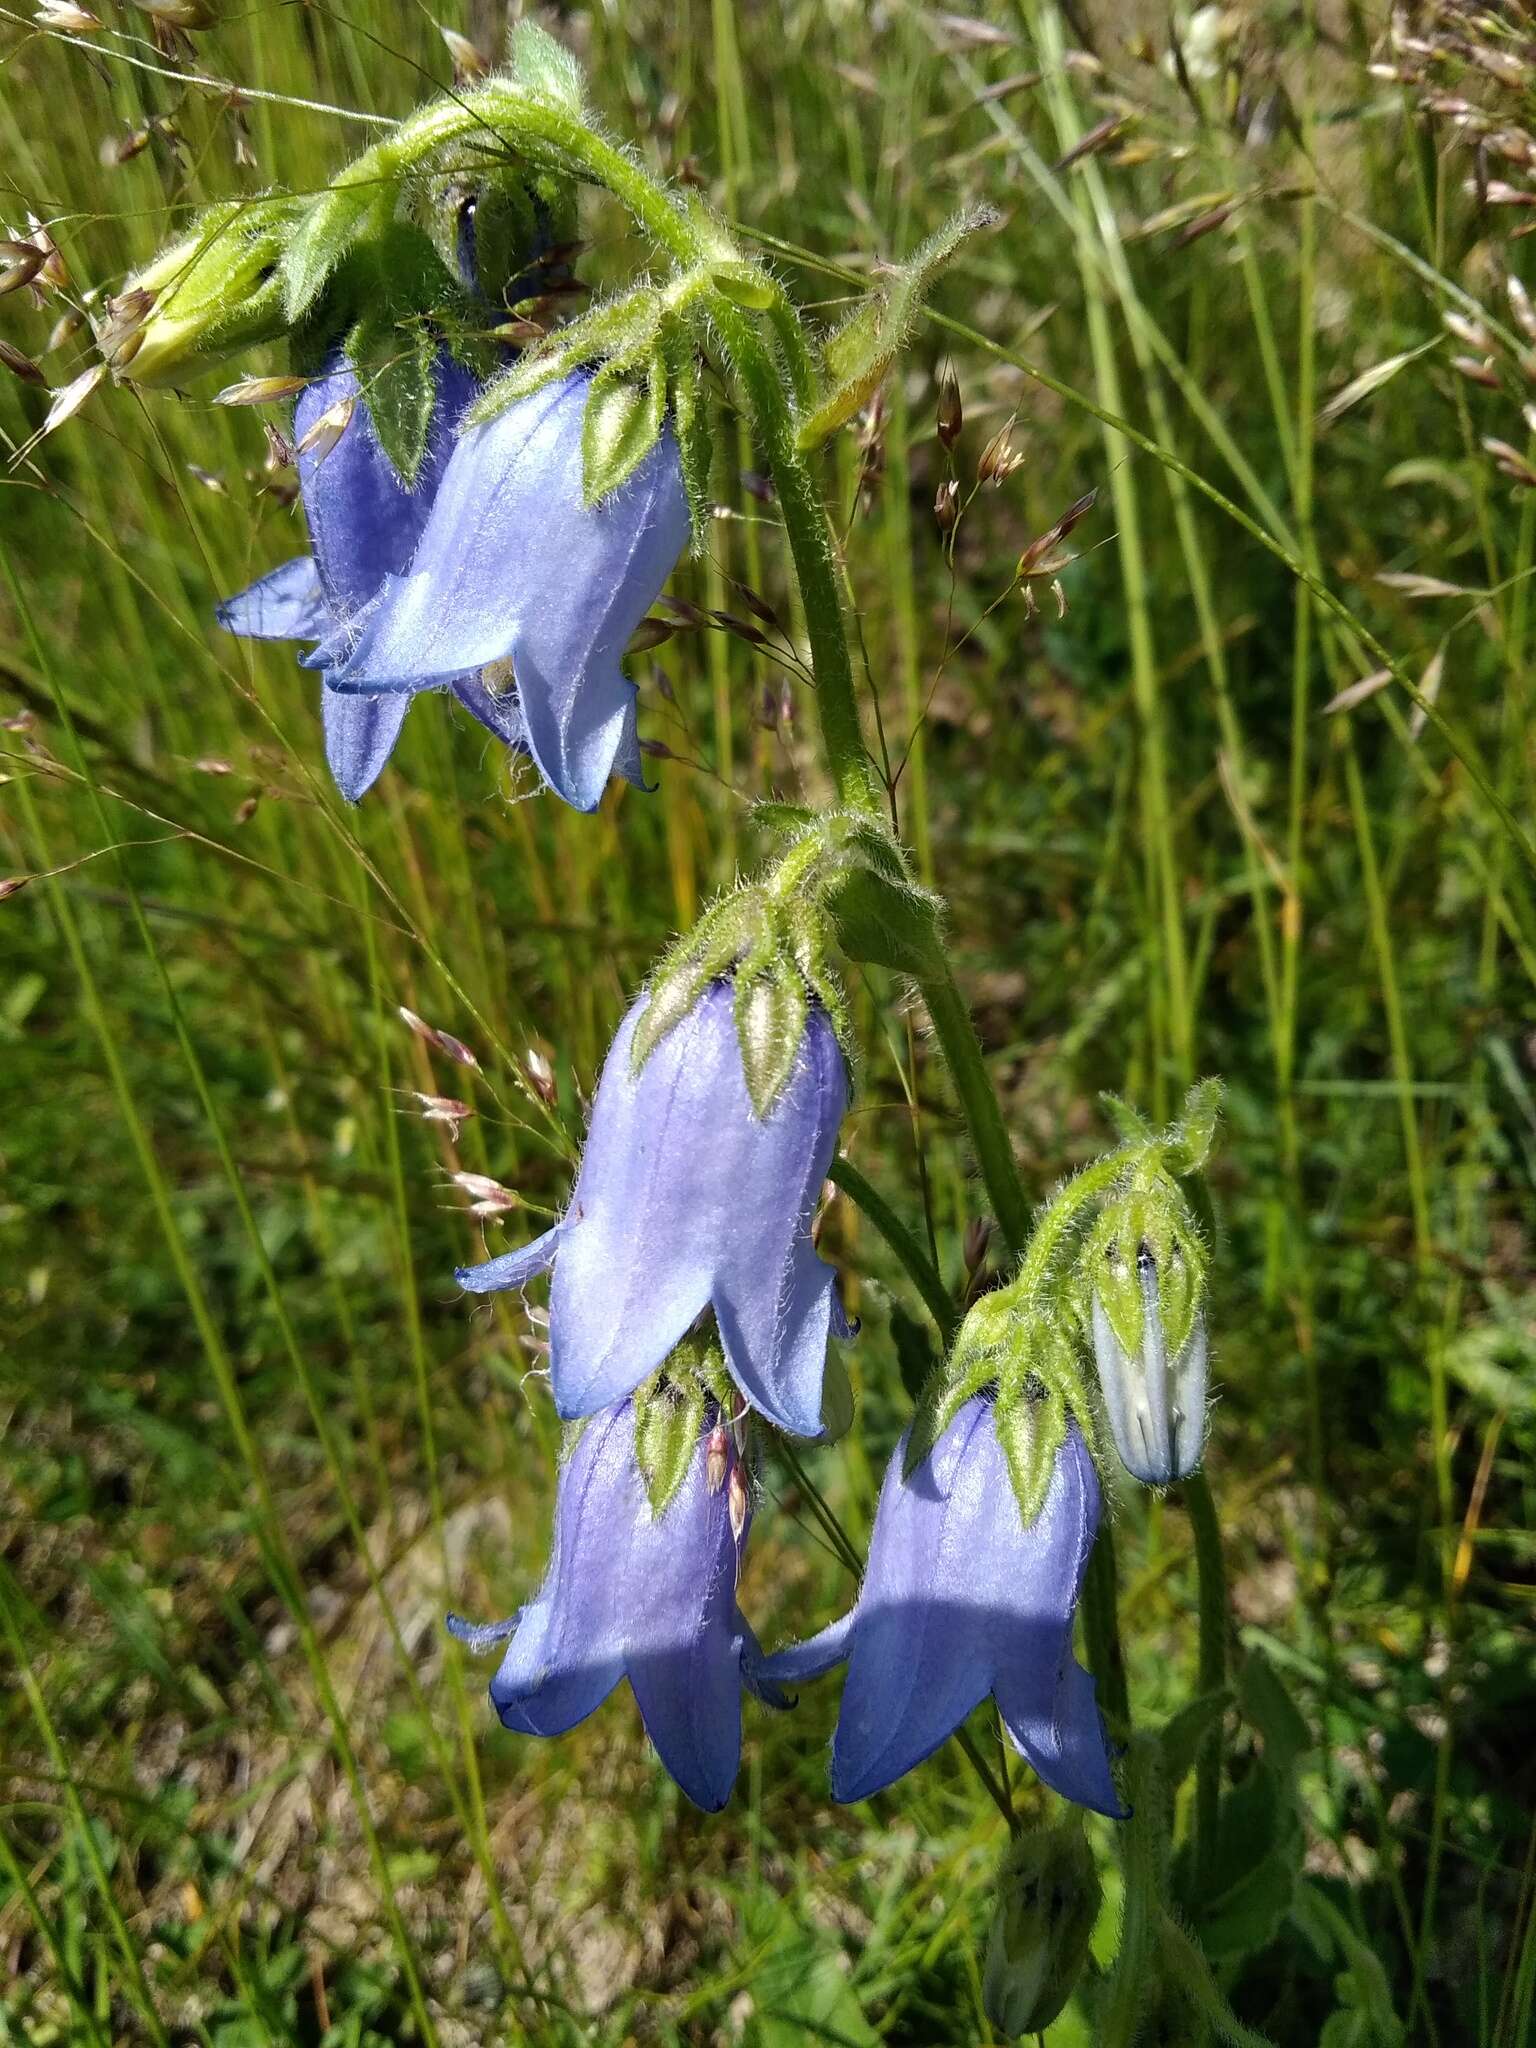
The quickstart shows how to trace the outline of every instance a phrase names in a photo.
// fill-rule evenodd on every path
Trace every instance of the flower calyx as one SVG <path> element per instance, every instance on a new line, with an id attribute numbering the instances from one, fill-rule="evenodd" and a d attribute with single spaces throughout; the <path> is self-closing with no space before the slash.
<path id="1" fill-rule="evenodd" d="M 942 971 L 944 959 L 940 928 L 941 899 L 917 883 L 903 849 L 879 820 L 852 809 L 834 809 L 818 814 L 776 804 L 758 806 L 758 821 L 790 835 L 779 864 L 780 888 L 812 891 L 833 920 L 841 950 L 848 958 L 920 979 Z"/>
<path id="2" fill-rule="evenodd" d="M 692 1331 L 674 1348 L 661 1368 L 635 1393 L 635 1450 L 652 1514 L 658 1519 L 664 1514 L 690 1470 L 702 1438 L 709 1433 L 705 1453 L 706 1484 L 711 1492 L 718 1492 L 740 1468 L 745 1448 L 745 1409 L 732 1384 L 712 1318 L 708 1327 Z"/>
<path id="3" fill-rule="evenodd" d="M 813 899 L 783 890 L 772 873 L 766 880 L 743 885 L 715 903 L 665 957 L 651 984 L 649 999 L 634 1036 L 632 1058 L 636 1073 L 667 1034 L 686 1017 L 713 982 L 730 981 L 734 986 L 734 1014 L 748 1094 L 757 1117 L 769 1116 L 799 1058 L 812 1003 L 822 1006 L 845 1047 L 849 1036 L 843 995 L 829 964 L 827 924 Z"/>
<path id="4" fill-rule="evenodd" d="M 1026 1528 L 1036 1519 L 1045 1501 L 1070 1420 L 1075 1418 L 1092 1450 L 1095 1412 L 1070 1325 L 1027 1280 L 981 1296 L 967 1313 L 948 1358 L 937 1367 L 920 1397 L 908 1441 L 905 1470 L 909 1477 L 969 1399 L 990 1393 L 993 1425 L 1003 1450 L 1022 1522 Z"/>
<path id="5" fill-rule="evenodd" d="M 996 224 L 1001 215 L 983 205 L 960 212 L 936 232 L 905 264 L 888 268 L 880 283 L 823 345 L 823 390 L 819 402 L 804 413 L 797 426 L 797 444 L 804 453 L 818 448 L 872 400 L 888 374 L 912 324 L 938 276 L 971 235 Z"/>

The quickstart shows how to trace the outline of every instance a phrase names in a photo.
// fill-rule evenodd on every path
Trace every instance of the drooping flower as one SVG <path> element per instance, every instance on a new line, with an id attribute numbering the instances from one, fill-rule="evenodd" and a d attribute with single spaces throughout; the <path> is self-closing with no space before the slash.
<path id="1" fill-rule="evenodd" d="M 334 688 L 365 693 L 415 690 L 509 663 L 523 737 L 544 778 L 564 800 L 583 812 L 594 809 L 614 768 L 639 779 L 634 687 L 619 665 L 627 641 L 666 581 L 688 538 L 689 517 L 676 441 L 667 428 L 624 485 L 594 507 L 583 496 L 583 426 L 589 379 L 580 372 L 543 388 L 461 435 L 444 472 L 408 574 L 390 573 L 361 627 L 337 635 L 308 659 L 328 666 Z"/>
<path id="2" fill-rule="evenodd" d="M 220 624 L 241 637 L 327 641 L 350 630 L 377 594 L 386 577 L 406 569 L 419 541 L 453 444 L 453 426 L 478 389 L 472 377 L 445 354 L 438 357 L 435 408 L 423 464 L 412 489 L 403 485 L 379 442 L 354 372 L 338 357 L 298 396 L 294 423 L 300 484 L 313 552 L 288 561 L 218 608 Z M 393 750 L 410 703 L 409 693 L 364 697 L 336 690 L 328 670 L 322 674 L 322 708 L 328 764 L 342 794 L 355 803 L 375 781 Z M 522 731 L 515 698 L 499 693 L 476 673 L 444 679 L 474 716 L 509 747 L 522 747 Z M 346 420 L 334 441 L 324 431 L 308 449 L 302 443 L 328 414 Z"/>
<path id="3" fill-rule="evenodd" d="M 768 1657 L 763 1670 L 772 1681 L 788 1687 L 848 1662 L 832 1754 L 832 1796 L 844 1803 L 871 1797 L 930 1755 L 990 1693 L 1011 1741 L 1050 1788 L 1081 1805 L 1111 1816 L 1121 1815 L 1093 1681 L 1072 1654 L 1073 1617 L 1098 1524 L 1100 1494 L 1092 1460 L 1074 1423 L 1068 1425 L 1043 1507 L 1025 1527 L 986 1395 L 967 1399 L 926 1457 L 905 1477 L 906 1438 L 898 1445 L 882 1486 L 863 1584 L 853 1609 L 816 1636 Z"/>
<path id="4" fill-rule="evenodd" d="M 624 1677 L 629 1679 L 647 1732 L 667 1770 L 694 1804 L 713 1812 L 727 1803 L 739 1766 L 743 1685 L 775 1705 L 784 1699 L 760 1674 L 761 1651 L 736 1602 L 736 1582 L 749 1524 L 744 1481 L 731 1433 L 705 1425 L 683 1479 L 660 1514 L 653 1512 L 637 1455 L 635 1402 L 626 1400 L 587 1421 L 559 1476 L 551 1557 L 543 1583 L 532 1601 L 509 1621 L 476 1627 L 450 1615 L 449 1629 L 473 1650 L 508 1643 L 489 1693 L 503 1725 L 518 1733 L 546 1736 L 562 1735 L 594 1711 Z"/>
<path id="5" fill-rule="evenodd" d="M 1107 1232 L 1103 1244 L 1090 1244 L 1088 1270 L 1093 1282 L 1089 1316 L 1096 1366 L 1112 1437 L 1125 1469 L 1143 1485 L 1166 1486 L 1189 1476 L 1200 1464 L 1205 1441 L 1208 1338 L 1201 1298 L 1202 1275 L 1186 1239 L 1173 1232 L 1158 1232 L 1155 1237 Z"/>
<path id="6" fill-rule="evenodd" d="M 557 1409 L 567 1418 L 591 1414 L 632 1393 L 707 1308 L 714 1311 L 729 1372 L 750 1403 L 781 1428 L 806 1437 L 820 1432 L 822 1383 L 829 1327 L 844 1334 L 833 1269 L 816 1255 L 809 1232 L 848 1098 L 848 1072 L 827 1012 L 812 1004 L 790 1075 L 766 1116 L 755 1112 L 747 1090 L 730 981 L 713 982 L 635 1072 L 631 1047 L 649 996 L 632 1006 L 609 1051 L 593 1107 L 588 1138 L 569 1208 L 557 1226 L 520 1250 L 458 1272 L 459 1283 L 476 1294 L 514 1288 L 553 1265 L 549 1329 L 551 1375 Z"/>

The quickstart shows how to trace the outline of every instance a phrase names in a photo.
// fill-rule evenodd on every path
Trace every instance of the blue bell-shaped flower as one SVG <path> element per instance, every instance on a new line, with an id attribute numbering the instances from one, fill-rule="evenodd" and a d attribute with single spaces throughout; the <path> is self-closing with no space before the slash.
<path id="1" fill-rule="evenodd" d="M 367 695 L 417 690 L 488 670 L 506 677 L 529 752 L 549 786 L 579 811 L 595 808 L 612 771 L 642 781 L 635 722 L 636 691 L 619 666 L 626 643 L 671 573 L 689 537 L 689 516 L 676 440 L 667 428 L 624 485 L 594 506 L 584 496 L 582 442 L 589 378 L 580 372 L 543 388 L 461 435 L 446 466 L 408 573 L 387 575 L 364 619 L 349 621 L 307 660 L 326 669 L 333 689 Z"/>

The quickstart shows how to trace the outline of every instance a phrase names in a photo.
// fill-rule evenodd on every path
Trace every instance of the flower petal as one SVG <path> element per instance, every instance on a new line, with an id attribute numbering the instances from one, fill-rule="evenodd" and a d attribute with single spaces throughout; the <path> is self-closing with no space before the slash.
<path id="1" fill-rule="evenodd" d="M 453 693 L 478 722 L 510 748 L 527 751 L 524 727 L 515 689 L 493 690 L 485 683 L 481 672 L 458 677 L 451 686 Z"/>
<path id="2" fill-rule="evenodd" d="M 455 1275 L 458 1284 L 468 1292 L 480 1294 L 519 1288 L 530 1279 L 547 1270 L 555 1259 L 564 1226 L 558 1224 L 524 1246 L 478 1265 L 458 1268 Z"/>
<path id="3" fill-rule="evenodd" d="M 904 1479 L 905 1437 L 891 1460 L 881 1492 L 833 1747 L 832 1792 L 840 1803 L 864 1799 L 893 1782 L 937 1749 L 991 1689 L 990 1633 L 995 1621 L 987 1605 L 1000 1562 L 989 1536 L 993 1520 L 989 1495 L 1002 1464 L 987 1403 L 975 1399 L 966 1404 L 912 1478 Z"/>
<path id="4" fill-rule="evenodd" d="M 340 686 L 360 690 L 413 688 L 474 672 L 510 654 L 523 584 L 541 557 L 540 538 L 547 512 L 540 433 L 568 387 L 556 384 L 460 436 L 446 465 L 414 556 L 392 567 L 349 652 L 344 645 L 332 650 Z M 557 538 L 547 564 L 557 578 L 563 567 Z"/>
<path id="5" fill-rule="evenodd" d="M 717 1123 L 740 1133 L 711 1192 L 720 1217 L 713 1296 L 729 1366 L 747 1398 L 780 1427 L 804 1437 L 821 1434 L 821 1385 L 831 1314 L 835 1271 L 816 1256 L 809 1233 L 848 1100 L 847 1070 L 830 1021 L 820 1007 L 812 1008 L 796 1068 L 767 1118 L 758 1118 L 749 1103 L 730 1004 L 717 1000 L 711 1027 L 730 1042 L 716 1053 L 719 1073 L 714 1085 Z"/>
<path id="6" fill-rule="evenodd" d="M 327 760 L 338 789 L 348 801 L 356 803 L 377 778 L 390 757 L 412 700 L 408 694 L 367 698 L 347 695 L 322 687 L 322 710 Z"/>
<path id="7" fill-rule="evenodd" d="M 229 632 L 242 637 L 273 640 L 320 639 L 327 633 L 329 616 L 313 555 L 306 554 L 291 559 L 216 607 L 217 622 Z"/>
<path id="8" fill-rule="evenodd" d="M 810 1638 L 763 1657 L 758 1674 L 771 1685 L 792 1686 L 821 1676 L 847 1660 L 851 1646 L 851 1636 L 859 1610 L 855 1607 Z"/>
<path id="9" fill-rule="evenodd" d="M 1092 1678 L 1074 1660 L 1072 1645 L 1073 1618 L 1098 1526 L 1101 1493 L 1091 1458 L 1074 1423 L 1061 1449 L 1045 1503 L 1029 1529 L 1018 1529 L 1016 1507 L 1012 1535 L 1017 1551 L 1013 1572 L 998 1582 L 1008 1613 L 998 1617 L 993 1688 L 1008 1735 L 1045 1783 L 1065 1797 L 1115 1818 L 1123 1814 L 1114 1786 L 1107 1743 Z"/>
<path id="10" fill-rule="evenodd" d="M 629 1393 L 660 1364 L 710 1301 L 712 1231 L 719 1221 L 700 1195 L 698 1178 L 719 1119 L 711 1104 L 712 1066 L 694 1053 L 705 1031 L 697 1008 L 659 1046 L 637 1076 L 631 1072 L 631 1044 L 643 1005 L 633 1007 L 616 1035 L 601 1076 L 572 1202 L 565 1218 L 550 1300 L 551 1377 L 558 1411 L 568 1417 L 592 1413 Z"/>
<path id="11" fill-rule="evenodd" d="M 624 1567 L 623 1548 L 644 1504 L 643 1486 L 633 1452 L 633 1420 L 626 1408 L 596 1419 L 585 1428 L 559 1474 L 551 1560 L 537 1598 L 524 1613 L 489 1691 L 504 1726 L 524 1734 L 553 1735 L 565 1732 L 601 1704 L 624 1673 L 626 1631 L 630 1622 L 630 1578 Z"/>
<path id="12" fill-rule="evenodd" d="M 530 750 L 551 787 L 578 809 L 594 809 L 616 764 L 634 769 L 633 688 L 619 668 L 624 646 L 672 569 L 688 537 L 688 515 L 676 445 L 668 430 L 623 489 L 595 508 L 583 502 L 582 426 L 589 380 L 578 373 L 463 434 L 447 468 L 408 576 L 387 579 L 349 654 L 340 644 L 323 649 L 341 689 L 386 690 L 446 680 L 510 656 Z"/>
<path id="13" fill-rule="evenodd" d="M 628 1674 L 647 1731 L 665 1767 L 688 1797 L 706 1811 L 718 1811 L 728 1801 L 739 1767 L 741 1735 L 742 1643 L 736 1627 L 736 1544 L 730 1528 L 727 1488 L 708 1491 L 705 1473 L 706 1448 L 701 1438 L 688 1474 L 660 1519 L 643 1512 L 632 1533 L 627 1556 Z"/>
<path id="14" fill-rule="evenodd" d="M 349 625 L 374 596 L 383 577 L 404 572 L 425 528 L 453 442 L 452 428 L 477 389 L 474 378 L 444 352 L 438 356 L 436 401 L 427 452 L 413 489 L 405 488 L 380 444 L 355 374 L 337 351 L 329 358 L 325 371 L 302 391 L 295 406 L 294 431 L 299 444 L 325 411 L 351 398 L 355 408 L 339 439 L 325 452 L 300 450 L 297 460 L 301 489 L 321 586 L 336 623 Z"/>

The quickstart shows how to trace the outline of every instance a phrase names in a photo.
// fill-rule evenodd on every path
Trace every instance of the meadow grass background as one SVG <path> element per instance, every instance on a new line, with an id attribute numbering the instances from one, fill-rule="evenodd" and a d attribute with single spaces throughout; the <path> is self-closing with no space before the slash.
<path id="1" fill-rule="evenodd" d="M 1471 148 L 1444 96 L 1521 127 L 1527 30 L 1426 9 L 1413 25 L 1445 46 L 1393 55 L 1380 9 L 1233 8 L 1215 65 L 1153 10 L 608 2 L 539 13 L 587 62 L 595 103 L 654 163 L 701 183 L 826 315 L 965 200 L 1003 212 L 946 279 L 903 369 L 827 470 L 906 835 L 950 902 L 957 958 L 1034 1192 L 1110 1142 L 1100 1089 L 1167 1116 L 1190 1078 L 1223 1075 L 1229 1112 L 1211 1178 L 1216 1382 L 1210 1452 L 1240 1639 L 1282 1674 L 1307 1722 L 1303 1837 L 1272 1844 L 1260 1897 L 1233 1887 L 1222 1973 L 1239 2014 L 1279 2043 L 1419 2041 L 1516 2048 L 1536 2014 L 1532 1622 L 1536 1423 L 1536 908 L 1526 856 L 1396 683 L 1323 711 L 1382 662 L 1288 565 L 1301 563 L 1451 716 L 1516 818 L 1531 830 L 1530 619 L 1536 504 L 1481 443 L 1525 451 L 1521 208 L 1481 200 L 1477 180 L 1523 178 L 1518 156 Z M 823 1784 L 835 1683 L 781 1718 L 749 1705 L 739 1795 L 721 1817 L 691 1811 L 649 1757 L 627 1692 L 559 1745 L 505 1735 L 439 1616 L 509 1612 L 541 1567 L 557 1439 L 533 1319 L 513 1297 L 470 1311 L 451 1269 L 562 1204 L 605 1041 L 659 949 L 756 851 L 750 799 L 819 793 L 812 705 L 743 639 L 686 632 L 634 662 L 659 793 L 615 790 L 590 820 L 533 791 L 446 699 L 417 704 L 392 768 L 355 812 L 326 783 L 313 688 L 291 654 L 221 637 L 212 603 L 303 544 L 254 414 L 215 409 L 216 374 L 177 396 L 108 387 L 9 470 L 0 504 L 0 872 L 33 879 L 0 902 L 0 1626 L 0 2041 L 43 2042 L 983 2042 L 979 1962 L 1003 1826 L 953 1747 L 869 1806 L 831 1808 Z M 165 50 L 131 7 L 74 46 L 0 9 L 0 214 L 52 221 L 76 289 L 111 290 L 201 204 L 237 192 L 321 184 L 369 132 L 298 100 L 397 116 L 451 74 L 427 8 L 260 4 Z M 863 1538 L 922 1310 L 874 1233 L 839 1199 L 822 1231 L 864 1325 L 847 1352 L 862 1424 L 843 1446 L 764 1466 L 742 1602 L 770 1645 L 828 1619 L 850 1594 L 810 1487 Z M 844 1148 L 964 1285 L 962 1238 L 983 1204 L 920 1011 L 874 972 L 852 986 L 865 1057 Z M 1133 1707 L 1151 1723 L 1188 1697 L 1196 1643 L 1183 1509 L 1126 1489 L 1113 1510 Z M 739 612 L 732 579 L 785 606 L 784 553 L 744 429 L 722 412 L 711 545 L 673 590 Z M 1021 549 L 1092 489 L 1057 600 L 1009 588 Z M 47 397 L 0 371 L 0 428 L 13 451 L 42 423 Z M 527 1205 L 482 1233 L 451 1173 L 488 1173 Z M 594 208 L 588 272 L 618 277 L 645 254 Z M 37 356 L 59 309 L 10 295 L 0 329 Z M 951 461 L 933 426 L 941 366 L 957 373 L 966 425 Z M 975 491 L 981 450 L 1008 421 L 1022 467 Z M 474 1049 L 465 1068 L 410 1034 L 400 1005 Z M 474 5 L 442 18 L 494 52 L 504 23 Z M 41 360 L 55 386 L 88 365 L 88 331 Z M 1097 1949 L 1115 1944 L 1110 1823 L 1091 1824 L 1109 1886 Z M 947 548 L 931 506 L 950 474 L 966 509 Z M 459 1136 L 419 1115 L 431 1093 L 469 1105 Z M 1354 1979 L 1316 1931 L 1321 1911 L 1351 1932 Z M 1075 2007 L 1047 2035 L 1053 2048 L 1091 2038 Z"/>

